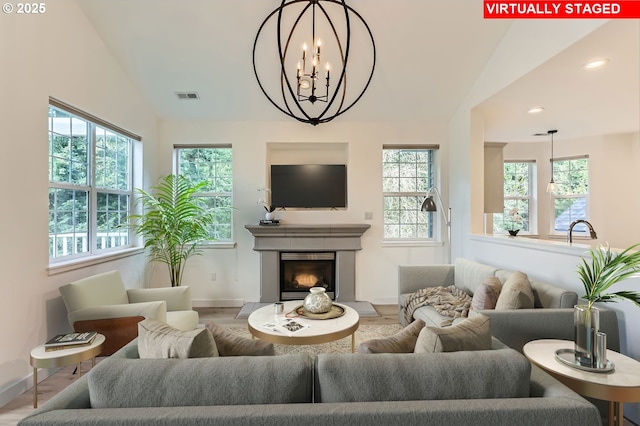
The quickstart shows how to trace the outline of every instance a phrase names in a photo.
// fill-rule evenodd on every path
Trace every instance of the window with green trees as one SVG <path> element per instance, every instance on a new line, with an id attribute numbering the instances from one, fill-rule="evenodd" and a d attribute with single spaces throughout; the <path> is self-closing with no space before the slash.
<path id="1" fill-rule="evenodd" d="M 436 150 L 426 146 L 398 146 L 391 145 L 383 147 L 383 180 L 382 184 L 384 205 L 384 238 L 390 240 L 417 240 L 432 239 L 434 233 L 433 228 L 434 212 L 424 212 L 420 210 L 427 191 L 433 186 L 434 178 L 434 154 Z"/>
<path id="2" fill-rule="evenodd" d="M 534 219 L 531 209 L 533 205 L 533 185 L 535 169 L 535 163 L 523 161 L 504 161 L 504 212 L 493 214 L 493 233 L 506 233 L 510 230 L 519 230 L 523 232 L 535 232 Z"/>
<path id="3" fill-rule="evenodd" d="M 581 157 L 579 158 L 555 159 L 553 162 L 553 175 L 556 186 L 555 192 L 551 195 L 553 208 L 552 227 L 552 232 L 561 233 L 567 233 L 571 222 L 579 219 L 588 220 L 589 173 L 588 170 L 588 157 Z M 574 232 L 581 233 L 586 233 L 588 228 L 583 224 L 579 224 L 574 228 Z"/>
<path id="4" fill-rule="evenodd" d="M 50 105 L 48 125 L 49 135 L 49 254 L 50 260 L 93 254 L 129 246 L 129 231 L 123 226 L 130 212 L 132 196 L 132 139 L 113 130 L 103 122 L 97 123 L 87 118 L 88 114 L 78 115 L 58 106 Z"/>
<path id="5" fill-rule="evenodd" d="M 176 155 L 177 172 L 195 183 L 206 181 L 207 185 L 204 191 L 197 195 L 203 198 L 209 207 L 215 210 L 216 221 L 210 231 L 211 239 L 223 242 L 232 241 L 232 221 L 233 217 L 232 200 L 233 185 L 232 152 L 232 145 L 186 146 L 176 145 L 175 150 Z"/>

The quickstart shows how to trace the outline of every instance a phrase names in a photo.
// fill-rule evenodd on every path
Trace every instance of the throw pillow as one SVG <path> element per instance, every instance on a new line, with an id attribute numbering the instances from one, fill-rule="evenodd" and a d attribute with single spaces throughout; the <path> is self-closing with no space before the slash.
<path id="1" fill-rule="evenodd" d="M 487 309 L 495 309 L 498 298 L 502 288 L 502 284 L 499 278 L 495 276 L 490 276 L 474 292 L 471 304 L 471 310 L 475 310 L 475 311 Z"/>
<path id="2" fill-rule="evenodd" d="M 275 355 L 274 345 L 259 339 L 251 339 L 236 335 L 229 331 L 226 327 L 220 326 L 212 322 L 207 322 L 206 327 L 213 335 L 220 357 L 233 356 L 271 356 Z"/>
<path id="3" fill-rule="evenodd" d="M 460 322 L 457 325 L 443 328 L 433 327 L 426 327 L 422 329 L 417 339 L 414 351 L 416 353 L 451 352 L 460 351 L 487 350 L 491 349 L 491 341 L 490 318 L 481 314 L 477 314 Z"/>
<path id="4" fill-rule="evenodd" d="M 218 351 L 212 335 L 210 331 L 204 328 L 200 328 L 187 331 L 179 330 L 161 322 L 151 319 L 146 319 L 138 323 L 138 349 L 140 358 L 194 358 L 213 357 L 218 356 Z"/>
<path id="5" fill-rule="evenodd" d="M 367 340 L 359 345 L 358 349 L 358 353 L 412 353 L 414 350 L 417 338 L 421 330 L 424 328 L 425 324 L 423 320 L 418 319 L 397 333 L 391 336 L 384 338 Z"/>
<path id="6" fill-rule="evenodd" d="M 498 310 L 521 309 L 529 309 L 534 308 L 534 296 L 528 276 L 521 272 L 514 272 L 505 282 L 498 298 L 495 309 Z"/>

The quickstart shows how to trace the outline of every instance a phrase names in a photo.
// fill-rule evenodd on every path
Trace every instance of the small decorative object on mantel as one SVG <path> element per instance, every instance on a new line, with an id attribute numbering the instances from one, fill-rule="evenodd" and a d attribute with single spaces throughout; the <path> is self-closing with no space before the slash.
<path id="1" fill-rule="evenodd" d="M 511 226 L 511 230 L 508 230 L 508 231 L 510 235 L 515 237 L 521 229 L 515 229 L 517 224 L 521 225 L 523 223 L 523 219 L 522 217 L 518 212 L 518 208 L 512 208 L 509 212 L 510 217 L 511 215 L 512 221 Z"/>
<path id="2" fill-rule="evenodd" d="M 276 219 L 272 219 L 274 220 L 260 220 L 259 225 L 264 226 L 278 226 L 280 223 L 280 221 Z"/>
<path id="3" fill-rule="evenodd" d="M 303 302 L 304 309 L 313 314 L 318 314 L 325 313 L 331 310 L 333 304 L 331 299 L 326 293 L 325 288 L 321 287 L 311 287 L 310 290 L 310 294 L 306 296 Z"/>
<path id="4" fill-rule="evenodd" d="M 275 214 L 276 206 L 265 204 L 264 206 L 265 212 L 266 210 L 265 219 L 268 221 L 273 221 L 275 218 Z"/>
<path id="5" fill-rule="evenodd" d="M 578 270 L 579 275 L 586 293 L 581 297 L 587 300 L 587 304 L 575 306 L 574 311 L 575 343 L 575 352 L 576 362 L 585 367 L 596 368 L 607 365 L 606 352 L 606 334 L 599 332 L 599 312 L 597 307 L 593 306 L 595 302 L 615 302 L 619 300 L 628 300 L 640 307 L 640 293 L 626 290 L 610 293 L 605 293 L 610 287 L 619 282 L 632 277 L 640 273 L 640 244 L 635 244 L 619 253 L 613 252 L 609 246 L 605 247 L 599 246 L 590 250 L 590 261 L 582 258 Z M 605 348 L 601 348 L 604 341 Z M 597 343 L 601 346 L 599 351 Z"/>

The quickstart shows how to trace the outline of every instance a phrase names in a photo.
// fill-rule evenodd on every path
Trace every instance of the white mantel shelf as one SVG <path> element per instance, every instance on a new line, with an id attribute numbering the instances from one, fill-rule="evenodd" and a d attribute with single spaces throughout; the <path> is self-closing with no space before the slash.
<path id="1" fill-rule="evenodd" d="M 349 237 L 359 237 L 370 228 L 370 224 L 284 224 L 276 226 L 246 225 L 244 226 L 255 237 Z"/>

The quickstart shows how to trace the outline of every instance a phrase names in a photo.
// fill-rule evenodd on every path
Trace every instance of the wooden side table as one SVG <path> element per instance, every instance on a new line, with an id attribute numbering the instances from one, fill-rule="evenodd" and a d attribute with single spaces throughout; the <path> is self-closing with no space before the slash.
<path id="1" fill-rule="evenodd" d="M 49 368 L 60 367 L 77 364 L 77 369 L 78 377 L 81 377 L 81 362 L 92 359 L 92 367 L 95 366 L 95 357 L 101 353 L 105 340 L 105 336 L 101 334 L 97 334 L 91 345 L 74 348 L 50 351 L 45 351 L 44 344 L 40 345 L 32 350 L 30 356 L 30 363 L 33 368 L 33 376 L 34 380 L 33 389 L 33 406 L 37 409 L 37 389 L 38 383 L 37 374 L 38 368 Z"/>
<path id="2" fill-rule="evenodd" d="M 544 339 L 529 342 L 523 346 L 524 355 L 533 363 L 576 392 L 584 396 L 609 401 L 609 425 L 623 425 L 623 402 L 640 402 L 640 362 L 611 350 L 607 350 L 607 359 L 614 363 L 615 369 L 611 373 L 590 372 L 571 367 L 562 363 L 555 358 L 555 352 L 559 349 L 574 349 L 574 342 L 563 340 Z"/>

